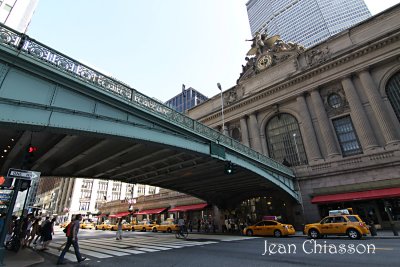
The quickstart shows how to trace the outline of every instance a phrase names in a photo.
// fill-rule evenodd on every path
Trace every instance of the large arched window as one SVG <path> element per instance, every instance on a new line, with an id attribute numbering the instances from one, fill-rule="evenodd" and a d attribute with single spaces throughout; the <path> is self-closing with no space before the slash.
<path id="1" fill-rule="evenodd" d="M 386 89 L 386 93 L 395 113 L 399 121 L 400 121 L 400 72 L 398 72 L 392 77 L 391 77 L 387 84 Z"/>
<path id="2" fill-rule="evenodd" d="M 266 127 L 267 143 L 268 144 L 269 156 L 279 162 L 283 163 L 284 161 L 292 166 L 307 164 L 307 159 L 304 148 L 302 139 L 297 121 L 292 115 L 288 114 L 279 114 L 271 118 Z"/>
<path id="3" fill-rule="evenodd" d="M 241 134 L 238 128 L 234 128 L 231 133 L 231 137 L 237 141 L 239 141 L 240 143 L 241 139 Z"/>

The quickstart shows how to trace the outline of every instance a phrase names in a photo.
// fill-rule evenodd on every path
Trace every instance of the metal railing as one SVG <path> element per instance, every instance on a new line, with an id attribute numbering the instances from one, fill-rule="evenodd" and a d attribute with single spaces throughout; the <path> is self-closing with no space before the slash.
<path id="1" fill-rule="evenodd" d="M 37 41 L 0 23 L 0 44 L 13 50 L 54 68 L 71 76 L 94 86 L 112 94 L 132 104 L 136 107 L 170 123 L 184 128 L 193 132 L 207 139 L 216 143 L 221 144 L 228 148 L 259 162 L 267 165 L 290 177 L 294 177 L 292 170 L 270 158 L 213 129 L 184 115 L 157 101 L 148 97 L 125 84 L 101 73 Z"/>

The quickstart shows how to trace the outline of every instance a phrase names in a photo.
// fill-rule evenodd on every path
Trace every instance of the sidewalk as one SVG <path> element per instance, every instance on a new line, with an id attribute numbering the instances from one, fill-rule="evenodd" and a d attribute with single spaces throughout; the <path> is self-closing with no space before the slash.
<path id="1" fill-rule="evenodd" d="M 44 262 L 44 258 L 37 252 L 29 248 L 23 248 L 25 249 L 20 249 L 17 253 L 13 251 L 10 251 L 6 250 L 5 252 L 3 266 L 10 267 L 25 267 L 29 266 L 33 264 Z"/>

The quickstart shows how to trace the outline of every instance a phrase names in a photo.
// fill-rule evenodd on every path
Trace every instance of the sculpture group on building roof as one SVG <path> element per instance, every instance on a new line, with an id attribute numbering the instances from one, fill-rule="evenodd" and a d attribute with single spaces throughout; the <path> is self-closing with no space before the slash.
<path id="1" fill-rule="evenodd" d="M 240 80 L 245 79 L 258 73 L 262 70 L 268 67 L 286 59 L 291 55 L 305 50 L 303 46 L 292 42 L 285 42 L 281 39 L 279 35 L 274 35 L 269 37 L 265 30 L 263 34 L 256 32 L 253 38 L 245 41 L 250 41 L 252 42 L 250 50 L 247 52 L 245 60 L 246 60 L 246 64 L 242 66 L 242 72 L 237 82 L 237 84 Z"/>

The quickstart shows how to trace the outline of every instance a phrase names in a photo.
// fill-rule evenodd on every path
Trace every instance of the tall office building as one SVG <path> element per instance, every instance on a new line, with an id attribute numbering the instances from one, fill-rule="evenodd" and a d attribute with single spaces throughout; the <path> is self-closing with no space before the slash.
<path id="1" fill-rule="evenodd" d="M 38 2 L 38 0 L 5 0 L 0 2 L 0 22 L 20 32 L 26 32 L 26 31 Z"/>
<path id="2" fill-rule="evenodd" d="M 262 33 L 267 32 L 268 35 L 280 35 L 285 42 L 291 41 L 300 44 L 306 47 L 310 47 L 325 40 L 330 37 L 370 17 L 371 14 L 363 0 L 251 0 L 246 3 L 251 32 L 253 36 L 258 32 Z"/>
<path id="3" fill-rule="evenodd" d="M 182 92 L 164 103 L 168 106 L 179 112 L 184 112 L 189 109 L 207 100 L 208 98 L 191 87 L 190 87 L 186 89 L 185 88 L 183 84 Z"/>

